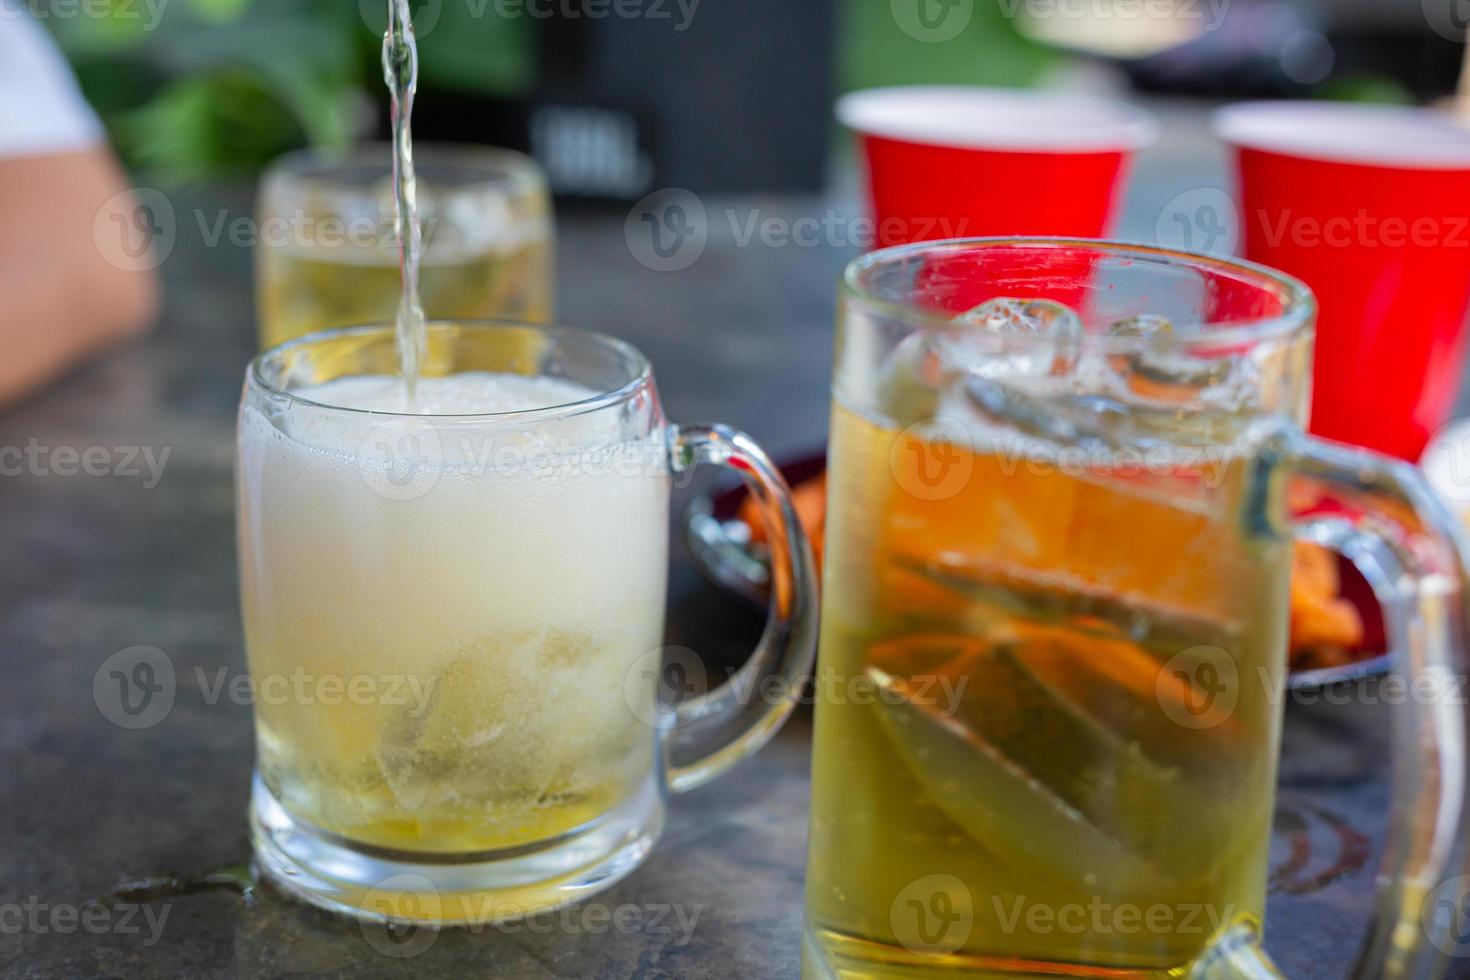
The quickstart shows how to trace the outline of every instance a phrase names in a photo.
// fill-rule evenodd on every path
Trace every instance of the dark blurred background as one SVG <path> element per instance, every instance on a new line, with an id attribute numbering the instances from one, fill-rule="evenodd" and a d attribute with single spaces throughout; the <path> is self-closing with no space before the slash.
<path id="1" fill-rule="evenodd" d="M 846 151 L 831 122 L 831 98 L 853 88 L 912 82 L 1128 87 L 1152 93 L 1213 97 L 1292 96 L 1399 102 L 1431 102 L 1454 91 L 1461 68 L 1470 0 L 629 0 L 423 0 L 414 4 L 421 46 L 421 80 L 414 128 L 420 139 L 494 143 L 531 152 L 546 170 L 560 200 L 633 200 L 655 187 L 680 186 L 699 192 L 818 189 Z M 332 146 L 386 135 L 386 101 L 379 63 L 383 0 L 30 0 L 25 5 L 56 35 L 129 167 L 144 180 L 177 183 L 250 175 L 283 151 L 306 144 Z"/>

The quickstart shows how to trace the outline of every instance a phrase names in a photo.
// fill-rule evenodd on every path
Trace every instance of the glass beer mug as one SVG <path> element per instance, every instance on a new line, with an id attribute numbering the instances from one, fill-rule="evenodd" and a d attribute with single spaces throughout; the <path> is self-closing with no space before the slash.
<path id="1" fill-rule="evenodd" d="M 409 402 L 398 374 L 392 325 L 318 332 L 265 352 L 248 369 L 239 417 L 237 471 L 238 537 L 246 646 L 256 697 L 257 767 L 249 812 L 258 865 L 281 889 L 315 904 L 367 919 L 447 924 L 497 921 L 533 913 L 603 890 L 642 862 L 662 828 L 666 796 L 712 779 L 766 742 L 790 713 L 816 647 L 813 561 L 781 476 L 748 437 L 723 426 L 673 426 L 664 416 L 649 363 L 635 348 L 609 337 L 562 328 L 486 323 L 431 323 L 424 368 Z M 756 652 L 729 683 L 670 707 L 660 688 L 671 476 L 705 461 L 738 471 L 760 503 L 774 542 L 772 614 Z M 751 697 L 774 679 L 788 697 Z"/>
<path id="2" fill-rule="evenodd" d="M 1381 456 L 1325 443 L 1302 434 L 1312 366 L 1313 297 L 1301 283 L 1256 265 L 1153 248 L 1081 240 L 976 239 L 877 250 L 849 265 L 839 291 L 823 618 L 819 655 L 804 977 L 1276 977 L 1260 943 L 1280 733 L 1292 541 L 1298 534 L 1332 546 L 1356 561 L 1382 601 L 1397 669 L 1444 695 L 1396 707 L 1394 804 L 1376 915 L 1354 976 L 1379 978 L 1431 974 L 1450 925 L 1424 898 L 1458 873 L 1465 832 L 1465 707 L 1451 694 L 1464 645 L 1464 540 L 1415 469 Z M 1357 504 L 1363 518 L 1292 518 L 1284 494 L 1292 480 L 1310 480 Z M 1415 525 L 1410 536 L 1385 533 L 1388 512 Z"/>

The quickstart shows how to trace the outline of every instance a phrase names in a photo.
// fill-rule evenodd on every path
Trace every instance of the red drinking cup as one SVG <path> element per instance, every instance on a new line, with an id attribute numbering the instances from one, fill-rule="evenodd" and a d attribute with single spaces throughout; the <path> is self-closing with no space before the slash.
<path id="1" fill-rule="evenodd" d="M 1262 102 L 1228 106 L 1216 116 L 1216 133 L 1235 150 L 1244 256 L 1305 280 L 1321 305 L 1316 337 L 1311 432 L 1416 461 L 1431 434 L 1448 420 L 1460 381 L 1470 295 L 1470 132 L 1440 113 L 1422 109 L 1311 102 Z"/>
<path id="2" fill-rule="evenodd" d="M 1156 128 L 1147 113 L 1121 103 L 1064 93 L 957 86 L 910 86 L 857 91 L 837 102 L 837 118 L 857 136 L 877 247 L 944 238 L 1008 235 L 1106 236 L 1120 203 L 1125 174 L 1133 151 L 1151 141 Z"/>

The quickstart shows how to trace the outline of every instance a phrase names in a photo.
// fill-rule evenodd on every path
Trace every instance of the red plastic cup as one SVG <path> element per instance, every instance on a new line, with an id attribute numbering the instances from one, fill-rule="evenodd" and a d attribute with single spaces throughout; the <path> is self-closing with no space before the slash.
<path id="1" fill-rule="evenodd" d="M 1459 386 L 1470 302 L 1470 133 L 1439 113 L 1420 109 L 1309 102 L 1245 103 L 1225 108 L 1216 116 L 1216 132 L 1236 151 L 1244 256 L 1305 280 L 1320 303 L 1316 345 L 1311 432 L 1416 461 L 1431 434 L 1448 420 Z"/>
<path id="2" fill-rule="evenodd" d="M 838 100 L 837 118 L 856 135 L 878 247 L 943 238 L 997 235 L 1105 236 L 1118 209 L 1127 166 L 1134 151 L 1152 140 L 1156 128 L 1148 114 L 1123 104 L 1064 93 L 957 86 L 916 86 L 863 90 Z"/>

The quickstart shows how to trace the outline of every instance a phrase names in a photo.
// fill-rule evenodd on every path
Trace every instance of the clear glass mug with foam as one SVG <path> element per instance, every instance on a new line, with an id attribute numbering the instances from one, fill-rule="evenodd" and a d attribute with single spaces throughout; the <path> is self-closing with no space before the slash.
<path id="1" fill-rule="evenodd" d="M 1352 557 L 1379 595 L 1398 669 L 1419 694 L 1396 705 L 1394 805 L 1374 922 L 1354 977 L 1430 977 L 1456 943 L 1464 897 L 1466 710 L 1455 677 L 1464 660 L 1467 542 L 1408 464 L 1304 435 L 1315 303 L 1301 282 L 1251 263 L 1113 242 L 1022 238 L 937 242 L 876 251 L 850 264 L 839 291 L 821 641 L 817 675 L 804 977 L 1269 977 L 1277 974 L 1260 947 L 1286 667 L 1287 606 L 1293 535 L 1304 535 Z M 1353 505 L 1341 515 L 1293 516 L 1285 490 L 1302 479 Z"/>
<path id="2" fill-rule="evenodd" d="M 250 811 L 259 867 L 286 891 L 318 905 L 370 919 L 449 924 L 504 920 L 559 905 L 609 886 L 646 857 L 662 825 L 666 796 L 712 779 L 765 743 L 789 713 L 814 649 L 816 606 L 812 557 L 779 474 L 747 436 L 723 426 L 674 426 L 664 417 L 648 361 L 632 347 L 613 338 L 564 328 L 458 322 L 431 324 L 424 371 L 410 403 L 397 369 L 392 326 L 349 328 L 310 335 L 263 353 L 248 368 L 239 418 L 237 484 L 239 558 L 247 654 L 256 689 L 257 766 Z M 770 621 L 753 657 L 726 686 L 690 698 L 696 662 L 661 663 L 671 477 L 703 461 L 735 469 L 761 502 L 775 546 Z"/>

